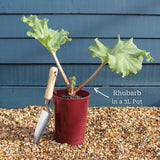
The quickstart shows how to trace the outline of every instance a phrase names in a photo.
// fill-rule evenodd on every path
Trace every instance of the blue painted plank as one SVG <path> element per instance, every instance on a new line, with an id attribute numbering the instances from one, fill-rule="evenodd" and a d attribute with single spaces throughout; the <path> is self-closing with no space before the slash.
<path id="1" fill-rule="evenodd" d="M 110 97 L 108 99 L 100 94 L 95 93 L 94 88 L 92 88 L 86 89 L 91 92 L 90 106 L 136 106 L 160 106 L 160 96 L 159 98 L 160 92 L 160 88 L 158 87 L 102 87 L 97 90 L 104 94 Z"/>
<path id="2" fill-rule="evenodd" d="M 52 56 L 37 40 L 31 39 L 0 39 L 0 64 L 13 63 L 54 63 L 54 60 Z M 74 39 L 70 42 L 67 42 L 64 46 L 63 44 L 61 48 L 58 52 L 57 50 L 57 55 L 60 60 L 61 63 L 91 63 L 95 64 L 96 63 L 100 63 L 100 60 L 97 58 L 92 58 L 88 49 L 89 46 L 94 44 L 94 40 L 92 39 Z M 152 63 L 160 63 L 159 53 L 159 49 L 160 39 L 134 39 L 134 43 L 141 49 L 145 49 L 145 50 L 150 52 L 151 54 L 155 59 L 156 60 Z M 116 39 L 99 39 L 101 42 L 108 46 L 113 46 L 113 45 L 116 41 Z M 143 63 L 146 63 L 145 59 Z M 129 40 L 127 39 L 122 39 L 125 40 Z"/>
<path id="3" fill-rule="evenodd" d="M 52 66 L 56 66 L 54 65 L 44 65 L 38 64 L 40 65 L 0 65 L 0 86 L 9 86 L 7 85 L 14 86 L 46 86 L 48 78 L 49 68 Z M 130 75 L 124 78 L 122 78 L 120 74 L 116 74 L 110 70 L 108 66 L 105 66 L 95 78 L 87 85 L 92 86 L 145 86 L 160 86 L 160 65 L 143 65 L 143 67 L 141 71 L 136 75 Z M 77 78 L 77 85 L 79 85 L 87 79 L 98 67 L 98 65 L 80 65 L 76 64 L 74 65 L 62 65 L 62 66 L 68 77 L 72 76 L 76 76 Z M 65 85 L 60 73 L 58 75 L 57 82 L 56 86 L 63 86 Z"/>
<path id="4" fill-rule="evenodd" d="M 6 0 L 0 0 L 0 13 L 51 13 L 105 13 L 109 13 L 138 14 L 160 14 L 160 4 L 159 0 L 136 0 L 132 1 L 120 0 L 122 1 L 116 0 L 107 1 L 105 0 L 79 0 L 53 0 L 44 0 L 46 1 L 40 0 L 18 0 L 14 1 Z"/>
<path id="5" fill-rule="evenodd" d="M 89 105 L 90 107 L 95 106 L 147 106 L 160 106 L 160 97 L 159 99 L 160 91 L 160 87 L 109 87 L 102 87 L 97 90 L 110 97 L 108 99 L 100 94 L 97 94 L 94 90 L 94 88 L 83 88 L 91 93 Z M 43 87 L 0 87 L 0 98 L 1 96 L 0 103 L 0 108 L 21 108 L 25 107 L 29 105 L 35 105 L 44 106 L 44 98 L 45 88 Z M 53 105 L 53 101 L 50 105 L 52 107 Z M 60 88 L 55 88 L 58 89 Z"/>
<path id="6" fill-rule="evenodd" d="M 73 37 L 116 37 L 118 33 L 119 34 L 123 37 L 131 37 L 156 38 L 160 38 L 160 31 L 159 27 L 160 23 L 159 16 L 148 16 L 128 15 L 39 15 L 39 18 L 48 18 L 49 20 L 49 27 L 53 27 L 54 25 L 54 29 L 59 29 L 63 28 L 68 31 L 70 32 L 70 36 Z M 0 37 L 27 37 L 26 32 L 30 29 L 27 25 L 20 21 L 20 20 L 22 16 L 20 15 L 0 15 L 0 21 L 2 22 L 0 26 Z"/>

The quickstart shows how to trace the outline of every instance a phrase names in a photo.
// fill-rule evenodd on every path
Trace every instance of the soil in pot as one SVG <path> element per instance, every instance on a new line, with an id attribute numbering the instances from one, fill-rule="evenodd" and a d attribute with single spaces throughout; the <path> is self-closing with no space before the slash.
<path id="1" fill-rule="evenodd" d="M 74 94 L 71 96 L 68 95 L 66 91 L 64 94 L 57 94 L 58 97 L 65 98 L 74 99 L 78 98 L 82 98 L 88 96 L 86 93 L 86 95 L 82 95 Z"/>

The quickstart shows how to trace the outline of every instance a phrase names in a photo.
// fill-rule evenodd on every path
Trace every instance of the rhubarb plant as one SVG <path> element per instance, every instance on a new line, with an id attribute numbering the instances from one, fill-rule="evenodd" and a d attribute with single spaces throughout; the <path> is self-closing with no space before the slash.
<path id="1" fill-rule="evenodd" d="M 149 62 L 153 62 L 154 60 L 150 55 L 150 53 L 140 49 L 135 45 L 132 38 L 127 41 L 123 41 L 120 39 L 120 35 L 118 35 L 117 40 L 117 41 L 112 47 L 108 46 L 106 46 L 102 43 L 97 38 L 94 40 L 95 44 L 94 45 L 89 47 L 88 50 L 89 50 L 92 57 L 97 57 L 101 59 L 101 64 L 98 68 L 88 79 L 75 89 L 74 88 L 76 84 L 75 80 L 77 79 L 74 77 L 70 77 L 70 82 L 68 79 L 64 71 L 63 70 L 61 65 L 56 55 L 56 51 L 60 48 L 60 46 L 68 41 L 71 41 L 71 38 L 68 38 L 69 34 L 70 33 L 62 29 L 61 30 L 61 31 L 50 29 L 47 24 L 48 23 L 48 19 L 41 19 L 43 20 L 38 19 L 38 17 L 34 15 L 30 15 L 27 19 L 24 15 L 21 20 L 25 23 L 27 23 L 32 29 L 27 32 L 27 35 L 36 39 L 52 54 L 58 68 L 63 78 L 67 88 L 68 88 L 68 95 L 71 95 L 70 96 L 75 94 L 81 89 L 89 83 L 100 71 L 107 63 L 109 67 L 113 72 L 114 72 L 118 74 L 122 74 L 122 78 L 130 74 L 136 74 L 142 69 L 143 57 L 144 56 L 146 56 L 146 60 Z"/>

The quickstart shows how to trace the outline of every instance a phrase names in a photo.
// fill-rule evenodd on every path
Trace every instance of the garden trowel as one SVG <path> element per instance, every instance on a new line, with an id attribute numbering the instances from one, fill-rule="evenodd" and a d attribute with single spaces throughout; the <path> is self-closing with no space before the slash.
<path id="1" fill-rule="evenodd" d="M 45 101 L 45 106 L 46 104 L 47 111 L 43 110 L 42 111 L 40 115 L 39 120 L 36 127 L 34 135 L 34 139 L 33 141 L 34 143 L 38 143 L 40 140 L 48 124 L 48 123 L 52 117 L 52 113 L 51 113 L 49 108 L 48 106 L 50 102 L 50 101 L 52 98 L 55 85 L 56 79 L 58 73 L 58 69 L 55 67 L 51 67 L 49 73 L 48 83 L 47 86 L 44 97 Z"/>

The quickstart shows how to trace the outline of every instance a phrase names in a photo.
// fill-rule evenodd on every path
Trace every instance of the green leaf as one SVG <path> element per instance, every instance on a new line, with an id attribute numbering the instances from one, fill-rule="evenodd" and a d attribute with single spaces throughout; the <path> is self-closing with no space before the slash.
<path id="1" fill-rule="evenodd" d="M 104 46 L 97 38 L 94 40 L 95 44 L 94 45 L 89 47 L 88 50 L 89 50 L 92 57 L 97 57 L 101 59 L 102 63 L 105 63 L 106 64 L 108 60 L 108 54 L 110 51 L 110 47 L 108 47 Z"/>
<path id="2" fill-rule="evenodd" d="M 127 54 L 118 54 L 116 55 L 109 55 L 109 59 L 108 62 L 110 69 L 114 72 L 119 74 L 122 73 L 122 77 L 124 77 L 130 74 L 135 74 L 139 72 L 141 70 L 142 66 L 143 58 L 142 56 L 134 57 Z"/>
<path id="3" fill-rule="evenodd" d="M 47 24 L 49 20 L 44 18 L 43 20 L 38 19 L 38 17 L 34 15 L 30 15 L 27 19 L 24 15 L 21 20 L 25 23 L 26 23 L 33 28 L 27 32 L 27 35 L 34 38 L 38 40 L 52 53 L 53 52 L 55 52 L 61 47 L 59 46 L 63 44 L 67 41 L 71 41 L 71 38 L 68 38 L 69 32 L 65 31 L 62 29 L 61 31 L 49 29 Z"/>
<path id="4" fill-rule="evenodd" d="M 116 43 L 111 47 L 105 46 L 97 39 L 95 39 L 95 43 L 94 45 L 89 47 L 89 51 L 91 51 L 91 56 L 94 57 L 99 57 L 105 65 L 107 62 L 109 66 L 112 71 L 119 74 L 122 73 L 122 77 L 124 77 L 130 74 L 137 74 L 141 69 L 142 68 L 143 56 L 146 56 L 147 58 L 146 60 L 149 62 L 153 62 L 154 60 L 150 55 L 150 53 L 145 51 L 145 50 L 138 49 L 136 45 L 133 42 L 133 38 L 127 41 L 124 41 L 120 40 L 120 36 L 118 34 L 118 38 Z"/>
<path id="5" fill-rule="evenodd" d="M 76 77 L 74 76 L 69 78 L 70 81 L 67 88 L 70 89 L 74 88 L 76 84 Z"/>

